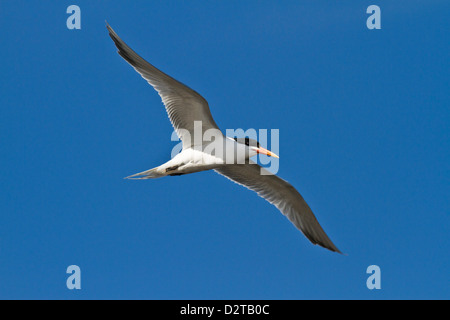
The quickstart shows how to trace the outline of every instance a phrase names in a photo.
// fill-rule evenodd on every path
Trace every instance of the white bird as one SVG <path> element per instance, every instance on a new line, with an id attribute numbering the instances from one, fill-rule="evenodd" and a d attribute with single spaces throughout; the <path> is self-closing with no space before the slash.
<path id="1" fill-rule="evenodd" d="M 165 164 L 149 170 L 126 177 L 133 179 L 146 179 L 186 174 L 212 169 L 231 180 L 253 191 L 276 207 L 313 243 L 335 252 L 341 253 L 329 238 L 322 228 L 308 205 L 296 189 L 286 181 L 269 172 L 249 159 L 259 153 L 278 158 L 277 155 L 260 146 L 256 140 L 245 138 L 228 138 L 223 135 L 212 117 L 207 101 L 198 93 L 154 67 L 135 52 L 117 35 L 111 27 L 107 24 L 108 31 L 120 54 L 160 95 L 172 124 L 182 142 L 182 151 Z M 215 136 L 215 140 L 202 138 L 205 132 L 211 133 Z M 231 161 L 226 157 L 232 154 Z M 206 150 L 215 149 L 214 153 Z M 201 138 L 196 140 L 199 132 Z"/>

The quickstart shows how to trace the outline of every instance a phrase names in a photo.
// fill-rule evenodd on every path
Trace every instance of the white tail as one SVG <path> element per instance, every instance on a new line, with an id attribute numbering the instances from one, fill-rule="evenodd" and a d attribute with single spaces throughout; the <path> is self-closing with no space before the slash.
<path id="1" fill-rule="evenodd" d="M 163 174 L 162 174 L 156 170 L 160 167 L 156 167 L 156 168 L 151 169 L 138 173 L 134 174 L 124 178 L 125 179 L 131 179 L 135 180 L 144 179 L 149 179 L 163 177 L 167 175 Z"/>

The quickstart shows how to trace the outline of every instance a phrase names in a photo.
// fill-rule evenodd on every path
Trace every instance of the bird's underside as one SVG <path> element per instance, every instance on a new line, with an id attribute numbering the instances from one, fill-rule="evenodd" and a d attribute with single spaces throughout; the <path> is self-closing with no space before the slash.
<path id="1" fill-rule="evenodd" d="M 158 93 L 161 97 L 172 124 L 183 144 L 183 149 L 177 156 L 161 166 L 127 177 L 131 179 L 149 179 L 167 176 L 175 176 L 207 170 L 213 170 L 233 181 L 253 191 L 276 207 L 313 243 L 335 252 L 341 253 L 329 238 L 322 228 L 308 205 L 300 194 L 291 184 L 268 171 L 249 159 L 258 153 L 262 153 L 271 156 L 276 155 L 258 145 L 253 145 L 238 139 L 226 139 L 222 134 L 218 132 L 219 140 L 223 138 L 224 154 L 229 154 L 231 148 L 244 150 L 244 156 L 236 156 L 233 163 L 227 162 L 224 156 L 219 156 L 207 152 L 203 149 L 204 145 L 196 143 L 192 138 L 195 124 L 200 122 L 202 134 L 208 130 L 220 131 L 211 114 L 207 101 L 198 93 L 154 67 L 135 52 L 117 35 L 111 27 L 107 24 L 108 31 L 120 54 Z"/>

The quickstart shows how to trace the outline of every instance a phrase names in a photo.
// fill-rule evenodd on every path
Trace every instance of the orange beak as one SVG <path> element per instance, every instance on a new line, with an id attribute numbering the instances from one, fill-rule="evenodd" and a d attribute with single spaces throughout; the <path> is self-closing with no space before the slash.
<path id="1" fill-rule="evenodd" d="M 270 156 L 275 158 L 279 158 L 279 156 L 272 152 L 264 148 L 260 147 L 256 149 L 257 153 L 266 154 L 264 155 Z"/>

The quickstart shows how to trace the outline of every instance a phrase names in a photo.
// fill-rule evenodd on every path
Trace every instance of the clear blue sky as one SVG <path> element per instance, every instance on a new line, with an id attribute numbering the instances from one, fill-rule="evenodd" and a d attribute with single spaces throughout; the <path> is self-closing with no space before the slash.
<path id="1" fill-rule="evenodd" d="M 0 214 L 0 298 L 108 299 L 376 299 L 449 298 L 450 232 L 449 54 L 450 5 L 449 1 L 296 1 L 267 1 L 0 1 L 1 66 L 0 107 Z M 146 181 L 127 181 L 123 177 L 159 165 L 170 158 L 172 129 L 158 95 L 117 53 L 105 27 L 105 19 L 130 46 L 156 66 L 201 93 L 208 100 L 217 123 L 222 128 L 280 129 L 280 176 L 291 182 L 303 194 L 332 240 L 347 256 L 335 254 L 312 244 L 273 207 L 249 191 L 212 172 Z M 82 289 L 71 291 L 66 288 L 66 267 L 78 264 L 82 273 Z M 81 7 L 81 30 L 66 29 L 66 8 L 73 3 Z M 366 289 L 366 267 L 374 264 L 381 267 L 381 290 Z M 366 8 L 372 4 L 380 5 L 382 30 L 368 30 Z"/>

